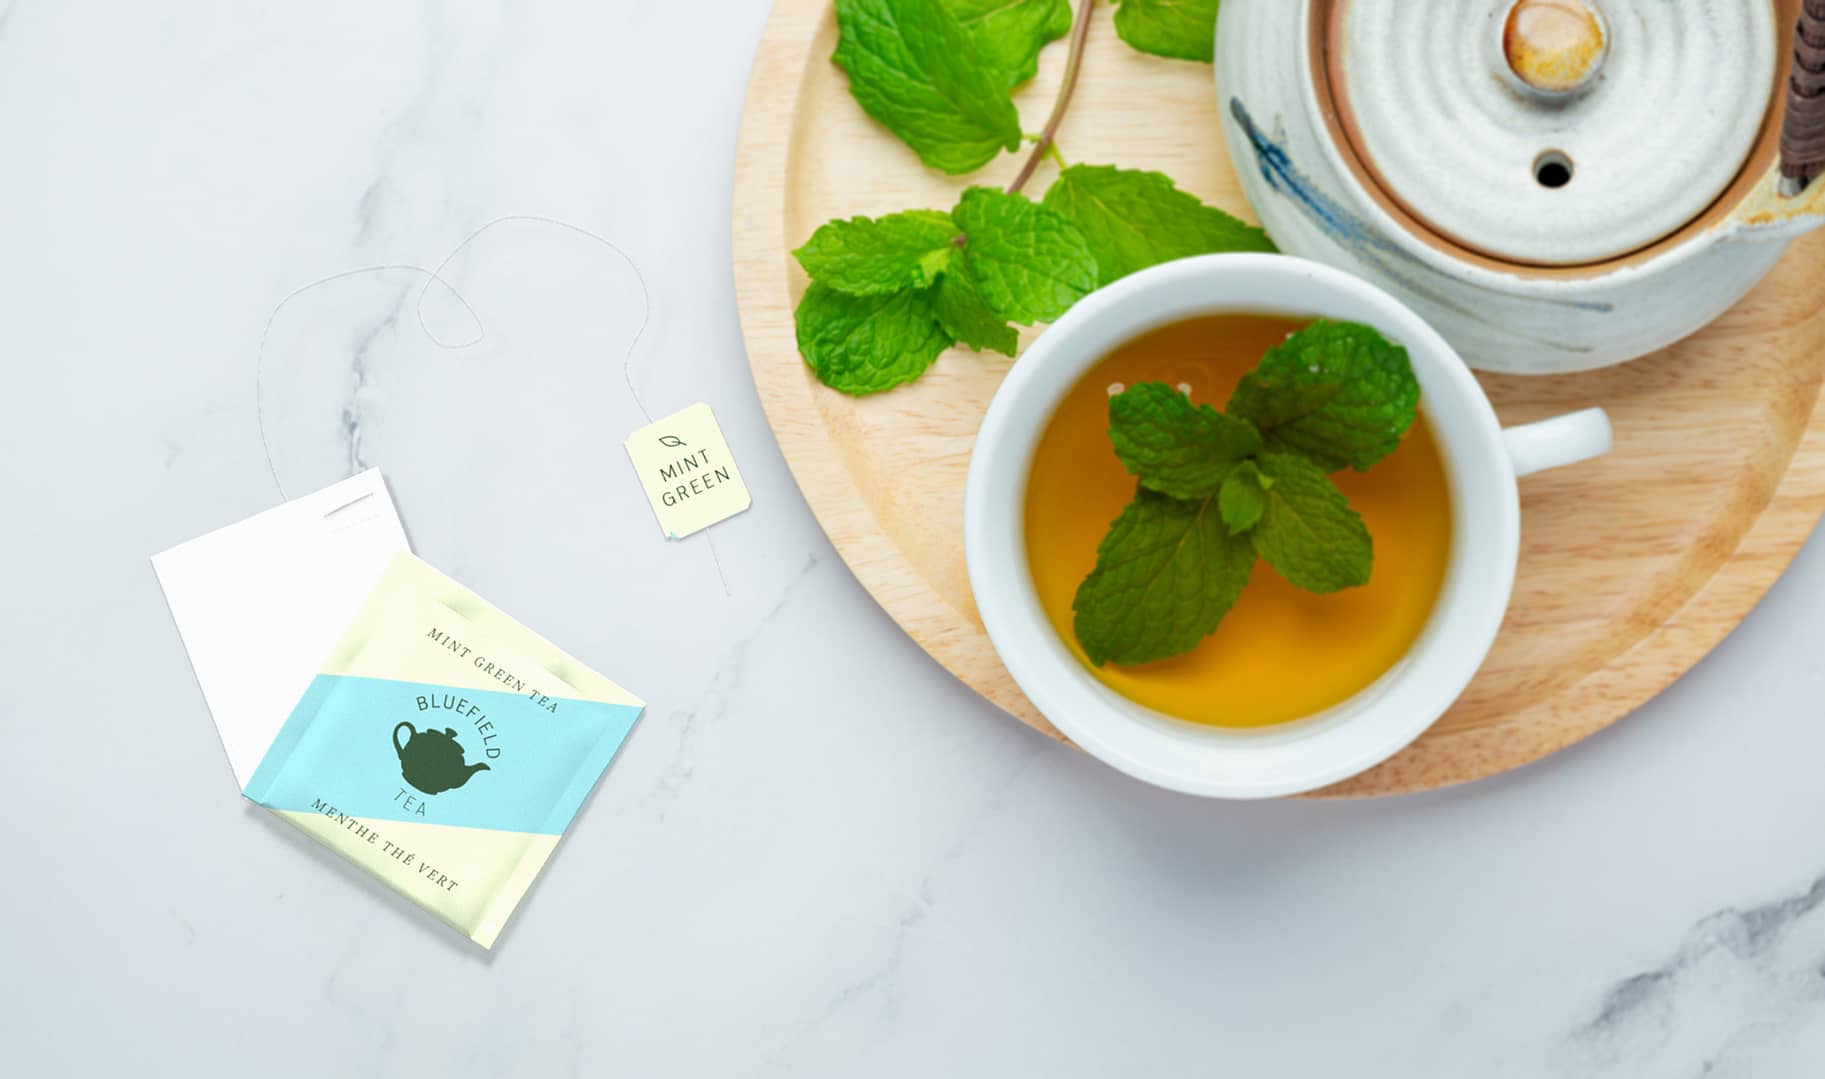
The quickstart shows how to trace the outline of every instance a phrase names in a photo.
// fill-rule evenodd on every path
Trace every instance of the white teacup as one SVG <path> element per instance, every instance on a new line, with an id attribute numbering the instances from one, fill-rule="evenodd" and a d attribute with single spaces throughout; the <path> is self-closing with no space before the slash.
<path id="1" fill-rule="evenodd" d="M 1518 476 L 1604 454 L 1612 444 L 1609 421 L 1598 408 L 1504 430 L 1467 366 L 1441 337 L 1407 307 L 1372 285 L 1322 264 L 1279 255 L 1235 254 L 1182 259 L 1131 275 L 1081 301 L 1041 335 L 1011 369 L 981 424 L 968 475 L 964 529 L 969 578 L 981 617 L 1002 660 L 1026 695 L 1052 723 L 1086 751 L 1134 777 L 1167 788 L 1205 796 L 1239 798 L 1271 797 L 1312 790 L 1364 771 L 1398 752 L 1432 724 L 1462 692 L 1489 651 L 1509 602 L 1519 551 Z M 1367 688 L 1335 707 L 1285 724 L 1260 729 L 1222 729 L 1175 719 L 1122 697 L 1092 676 L 1061 640 L 1044 613 L 1026 560 L 1023 521 L 1026 485 L 1038 441 L 1062 399 L 1097 361 L 1136 336 L 1173 321 L 1228 312 L 1365 322 L 1406 348 L 1422 391 L 1421 408 L 1440 446 L 1452 501 L 1452 549 L 1441 592 L 1428 622 L 1405 656 Z"/>

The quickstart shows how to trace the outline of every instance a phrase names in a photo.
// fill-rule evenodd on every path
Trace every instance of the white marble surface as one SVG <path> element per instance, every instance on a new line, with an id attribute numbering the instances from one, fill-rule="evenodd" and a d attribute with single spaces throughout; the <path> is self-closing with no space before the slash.
<path id="1" fill-rule="evenodd" d="M 1522 773 L 1441 794 L 1362 803 L 1205 804 L 1144 789 L 998 716 L 910 645 L 833 556 L 772 445 L 744 366 L 729 273 L 728 187 L 745 75 L 767 3 L 139 4 L 0 0 L 0 340 L 8 402 L 0 432 L 0 866 L 0 1070 L 12 1075 L 664 1075 L 1801 1076 L 1825 1059 L 1825 672 L 1825 550 L 1815 543 L 1745 625 L 1687 679 L 1613 731 Z M 650 699 L 646 717 L 495 953 L 487 956 L 239 801 L 146 556 L 275 501 L 255 428 L 254 346 L 269 310 L 300 283 L 367 263 L 434 262 L 482 221 L 507 213 L 547 214 L 609 235 L 643 262 L 655 312 L 633 379 L 655 413 L 705 398 L 716 408 L 756 496 L 753 511 L 712 531 L 726 592 L 706 541 L 661 542 L 618 445 L 640 416 L 621 383 L 620 354 L 640 312 L 627 270 L 587 244 L 537 225 L 491 231 L 451 270 L 488 325 L 476 350 L 442 353 L 417 332 L 406 273 L 337 282 L 290 305 L 273 329 L 264 400 L 278 474 L 297 492 L 373 462 L 386 468 L 419 552 Z M 433 301 L 426 320 L 455 337 L 461 320 Z"/>

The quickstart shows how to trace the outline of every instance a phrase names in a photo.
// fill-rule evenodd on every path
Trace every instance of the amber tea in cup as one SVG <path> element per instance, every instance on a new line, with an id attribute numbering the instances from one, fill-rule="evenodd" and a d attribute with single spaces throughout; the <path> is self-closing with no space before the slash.
<path id="1" fill-rule="evenodd" d="M 1177 386 L 1197 402 L 1222 410 L 1241 377 L 1305 322 L 1263 315 L 1221 314 L 1178 321 L 1138 336 L 1103 356 L 1067 394 L 1046 426 L 1034 454 L 1025 497 L 1025 548 L 1038 596 L 1050 623 L 1080 662 L 1103 684 L 1136 703 L 1184 720 L 1225 727 L 1262 727 L 1316 714 L 1366 689 L 1408 652 L 1427 622 L 1445 579 L 1452 541 L 1450 492 L 1444 463 L 1423 411 L 1397 449 L 1367 472 L 1344 469 L 1331 477 L 1362 517 L 1373 540 L 1373 565 L 1369 584 L 1326 595 L 1303 591 L 1284 580 L 1263 560 L 1256 563 L 1241 597 L 1214 632 L 1187 655 L 1136 666 L 1090 665 L 1073 629 L 1073 597 L 1095 564 L 1098 544 L 1135 493 L 1135 480 L 1115 455 L 1109 437 L 1109 397 L 1127 387 L 1151 380 Z"/>

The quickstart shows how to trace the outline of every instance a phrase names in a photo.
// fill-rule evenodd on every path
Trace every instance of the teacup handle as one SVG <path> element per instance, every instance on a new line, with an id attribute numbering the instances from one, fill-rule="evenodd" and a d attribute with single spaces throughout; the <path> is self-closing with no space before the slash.
<path id="1" fill-rule="evenodd" d="M 1502 435 L 1517 478 L 1606 454 L 1612 447 L 1612 428 L 1607 414 L 1600 408 L 1590 408 L 1533 423 L 1505 428 Z"/>

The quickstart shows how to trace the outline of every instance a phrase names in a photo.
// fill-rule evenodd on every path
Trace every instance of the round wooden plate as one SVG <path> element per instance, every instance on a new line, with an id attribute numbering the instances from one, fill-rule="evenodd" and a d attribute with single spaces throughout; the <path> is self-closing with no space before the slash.
<path id="1" fill-rule="evenodd" d="M 1825 374 L 1825 234 L 1798 242 L 1773 274 L 1721 320 L 1681 344 L 1617 369 L 1555 378 L 1482 377 L 1504 422 L 1524 422 L 1592 403 L 1607 408 L 1615 424 L 1617 449 L 1606 459 L 1523 480 L 1523 551 L 1512 609 L 1483 670 L 1452 710 L 1403 754 L 1322 794 L 1365 795 L 1415 791 L 1473 780 L 1526 764 L 1605 728 L 1675 680 L 1729 632 L 1779 575 L 1825 509 L 1825 417 L 1817 407 Z M 788 253 L 829 218 L 921 207 L 948 208 L 969 183 L 1006 184 L 1021 162 L 1010 154 L 970 177 L 951 178 L 923 168 L 911 151 L 861 113 L 831 57 L 837 35 L 829 0 L 777 0 L 751 75 L 735 177 L 733 242 L 738 301 L 752 372 L 773 430 L 808 502 L 852 571 L 910 636 L 952 672 L 1012 716 L 1058 738 L 1002 668 L 976 614 L 964 567 L 961 516 L 966 470 L 978 422 L 1011 360 L 954 349 L 917 383 L 874 397 L 856 400 L 819 385 L 797 354 L 792 311 L 807 282 Z M 1103 9 L 1090 33 L 1082 79 L 1058 139 L 1069 160 L 1162 170 L 1209 203 L 1250 216 L 1224 148 L 1209 65 L 1145 57 L 1118 41 Z M 1028 130 L 1036 130 L 1050 106 L 1065 57 L 1062 41 L 1044 50 L 1039 76 L 1015 96 Z M 1028 193 L 1042 193 L 1053 172 L 1044 165 Z"/>

